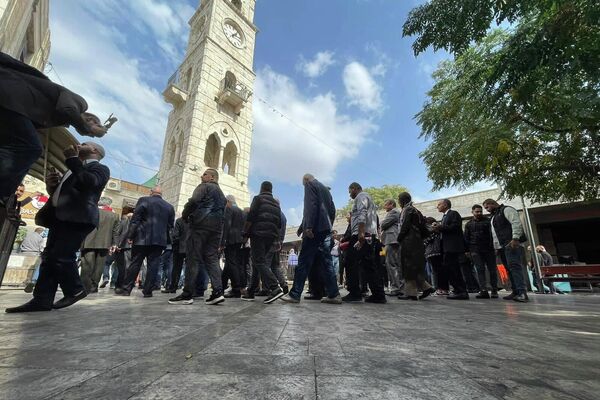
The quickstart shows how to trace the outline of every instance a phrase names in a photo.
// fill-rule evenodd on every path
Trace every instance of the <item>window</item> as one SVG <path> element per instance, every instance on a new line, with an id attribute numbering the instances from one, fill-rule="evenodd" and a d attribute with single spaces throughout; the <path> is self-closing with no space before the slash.
<path id="1" fill-rule="evenodd" d="M 227 144 L 225 148 L 223 157 L 222 170 L 229 175 L 234 176 L 236 171 L 237 153 L 237 149 L 233 141 L 232 141 Z"/>
<path id="2" fill-rule="evenodd" d="M 217 169 L 219 161 L 220 155 L 220 144 L 216 133 L 212 133 L 209 137 L 206 143 L 204 159 L 204 163 L 206 167 L 213 168 Z"/>
<path id="3" fill-rule="evenodd" d="M 171 138 L 169 142 L 168 149 L 168 168 L 170 168 L 174 165 L 175 161 L 176 153 L 177 149 L 176 148 L 176 144 L 174 138 Z"/>
<path id="4" fill-rule="evenodd" d="M 240 10 L 241 10 L 242 6 L 242 1 L 240 0 L 231 0 L 231 3 L 235 6 Z"/>

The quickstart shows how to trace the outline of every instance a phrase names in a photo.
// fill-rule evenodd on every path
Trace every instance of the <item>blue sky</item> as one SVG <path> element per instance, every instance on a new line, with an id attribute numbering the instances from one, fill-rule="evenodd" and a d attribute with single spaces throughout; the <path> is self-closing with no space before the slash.
<path id="1" fill-rule="evenodd" d="M 412 40 L 401 36 L 402 25 L 408 13 L 420 1 L 370 0 L 257 0 L 254 22 L 260 30 L 256 40 L 255 65 L 257 80 L 253 97 L 255 128 L 250 177 L 250 189 L 255 192 L 263 179 L 271 180 L 284 209 L 293 224 L 301 217 L 302 189 L 300 178 L 304 172 L 311 172 L 331 187 L 337 205 L 342 206 L 348 201 L 347 185 L 355 180 L 365 187 L 400 183 L 409 188 L 417 199 L 430 199 L 459 192 L 453 189 L 432 193 L 424 165 L 418 155 L 427 145 L 418 137 L 420 132 L 413 118 L 426 100 L 426 93 L 433 83 L 430 76 L 438 62 L 448 56 L 443 53 L 426 52 L 415 59 L 411 48 Z M 187 22 L 200 2 L 196 0 L 61 0 L 51 4 L 52 49 L 47 73 L 51 77 L 84 96 L 93 111 L 103 116 L 113 112 L 121 119 L 102 141 L 109 155 L 106 160 L 114 176 L 139 183 L 152 176 L 159 165 L 169 107 L 160 96 L 168 78 L 183 58 L 189 30 Z"/>

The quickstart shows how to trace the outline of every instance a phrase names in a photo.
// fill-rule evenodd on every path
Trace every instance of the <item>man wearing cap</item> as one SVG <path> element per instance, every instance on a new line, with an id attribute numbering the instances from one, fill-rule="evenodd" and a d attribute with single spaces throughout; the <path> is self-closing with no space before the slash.
<path id="1" fill-rule="evenodd" d="M 86 112 L 88 105 L 82 97 L 51 81 L 40 71 L 5 54 L 0 51 L 0 202 L 5 202 L 7 197 L 13 193 L 32 165 L 41 155 L 43 147 L 36 129 L 71 125 L 83 136 L 102 137 L 117 118 L 109 118 L 109 123 L 104 127 L 97 116 Z"/>
<path id="2" fill-rule="evenodd" d="M 33 294 L 33 299 L 23 305 L 5 309 L 9 313 L 43 311 L 67 307 L 87 296 L 79 275 L 76 263 L 76 253 L 84 239 L 99 224 L 99 211 L 97 205 L 103 190 L 110 176 L 110 169 L 99 162 L 105 155 L 104 147 L 93 142 L 85 142 L 78 146 L 70 146 L 63 151 L 68 171 L 63 175 L 51 171 L 46 177 L 46 188 L 50 196 L 49 200 L 36 215 L 36 224 L 49 228 L 46 248 L 42 254 L 39 276 Z M 65 297 L 53 304 L 54 299 L 59 283 Z"/>

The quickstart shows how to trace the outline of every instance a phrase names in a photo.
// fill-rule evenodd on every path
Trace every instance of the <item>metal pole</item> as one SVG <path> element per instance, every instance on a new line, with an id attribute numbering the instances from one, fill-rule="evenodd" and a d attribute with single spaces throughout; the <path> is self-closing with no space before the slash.
<path id="1" fill-rule="evenodd" d="M 538 288 L 538 293 L 545 294 L 539 261 L 536 250 L 536 244 L 534 236 L 531 222 L 528 210 L 525 204 L 524 198 L 521 196 L 522 205 L 525 218 L 526 225 L 527 231 L 529 238 L 531 249 L 532 262 L 537 273 L 537 280 L 536 284 Z"/>

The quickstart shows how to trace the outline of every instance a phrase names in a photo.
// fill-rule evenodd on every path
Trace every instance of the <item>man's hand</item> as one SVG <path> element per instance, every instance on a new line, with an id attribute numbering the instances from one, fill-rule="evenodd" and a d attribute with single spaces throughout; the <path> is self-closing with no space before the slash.
<path id="1" fill-rule="evenodd" d="M 365 240 L 365 236 L 364 232 L 359 232 L 358 235 L 358 240 L 355 245 L 356 250 L 360 250 L 364 244 Z"/>
<path id="2" fill-rule="evenodd" d="M 433 231 L 435 232 L 439 232 L 440 230 L 440 225 L 436 222 L 431 225 Z"/>
<path id="3" fill-rule="evenodd" d="M 107 128 L 103 126 L 99 125 L 90 124 L 88 130 L 91 134 L 88 136 L 95 137 L 103 137 L 107 132 Z"/>
<path id="4" fill-rule="evenodd" d="M 314 234 L 312 229 L 310 228 L 304 230 L 303 235 L 304 236 L 308 238 L 312 239 L 314 238 Z"/>
<path id="5" fill-rule="evenodd" d="M 63 155 L 67 158 L 77 157 L 79 154 L 79 150 L 77 146 L 73 145 L 71 145 L 63 150 Z"/>
<path id="6" fill-rule="evenodd" d="M 63 176 L 59 173 L 55 171 L 50 171 L 46 176 L 46 181 L 45 179 L 46 185 L 48 190 L 51 191 L 50 189 L 54 190 L 59 184 L 62 177 Z"/>
<path id="7" fill-rule="evenodd" d="M 518 240 L 514 239 L 509 243 L 509 246 L 513 249 L 515 249 L 519 247 L 520 246 L 520 242 Z"/>

